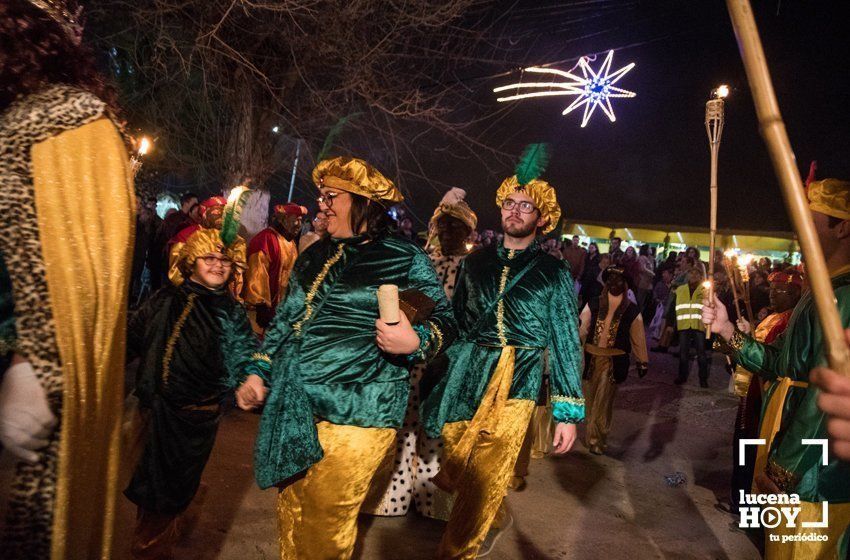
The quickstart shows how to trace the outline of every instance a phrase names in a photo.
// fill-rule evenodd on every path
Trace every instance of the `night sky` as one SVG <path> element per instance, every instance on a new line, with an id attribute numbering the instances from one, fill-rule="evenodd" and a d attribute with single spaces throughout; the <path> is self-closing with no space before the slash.
<path id="1" fill-rule="evenodd" d="M 611 123 L 598 110 L 584 130 L 580 128 L 581 112 L 560 116 L 570 97 L 518 101 L 512 112 L 489 132 L 506 138 L 518 156 L 526 143 L 543 141 L 552 144 L 552 162 L 544 177 L 557 187 L 566 220 L 698 226 L 708 225 L 709 201 L 709 150 L 704 124 L 704 104 L 714 86 L 727 82 L 732 88 L 720 152 L 719 183 L 719 227 L 739 230 L 790 231 L 779 190 L 757 123 L 754 108 L 724 1 L 694 0 L 670 2 L 641 2 L 630 0 L 592 0 L 566 3 L 531 2 L 514 6 L 509 21 L 522 41 L 531 41 L 531 55 L 518 64 L 531 65 L 573 58 L 555 67 L 568 70 L 579 55 L 615 50 L 613 69 L 634 61 L 637 65 L 618 85 L 638 93 L 636 98 L 613 100 L 617 123 Z M 819 161 L 819 177 L 850 178 L 850 94 L 848 20 L 841 1 L 770 0 L 753 2 L 778 98 L 802 175 L 813 158 Z M 456 162 L 434 153 L 431 172 L 442 181 L 465 188 L 484 228 L 498 225 L 493 196 L 501 178 L 512 173 L 512 167 L 497 168 L 471 160 Z M 418 184 L 409 186 L 412 212 L 426 221 L 445 187 Z M 517 72 L 505 77 L 469 79 L 469 87 L 494 111 L 502 108 L 491 88 L 517 81 Z"/>

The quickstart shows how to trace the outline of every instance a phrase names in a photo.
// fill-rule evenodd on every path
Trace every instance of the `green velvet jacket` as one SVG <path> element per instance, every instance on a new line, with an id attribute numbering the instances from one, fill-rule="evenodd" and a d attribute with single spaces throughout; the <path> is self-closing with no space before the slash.
<path id="1" fill-rule="evenodd" d="M 516 346 L 516 362 L 509 399 L 537 400 L 544 369 L 544 350 L 549 350 L 551 396 L 555 420 L 575 424 L 584 419 L 584 402 L 581 386 L 581 370 L 582 354 L 578 331 L 578 316 L 574 284 L 567 262 L 558 260 L 540 249 L 537 241 L 524 251 L 508 251 L 501 244 L 479 250 L 465 258 L 458 273 L 453 304 L 459 328 L 459 339 L 447 353 L 449 360 L 448 372 L 422 404 L 426 433 L 435 438 L 446 423 L 471 419 L 478 407 L 499 359 L 503 346 Z M 512 288 L 510 281 L 526 267 L 531 267 Z M 501 314 L 496 304 L 501 292 L 507 286 Z"/>
<path id="2" fill-rule="evenodd" d="M 278 484 L 306 469 L 322 457 L 316 436 L 315 418 L 338 424 L 366 427 L 401 427 L 410 391 L 408 368 L 413 361 L 432 358 L 451 344 L 456 336 L 456 325 L 450 305 L 428 256 L 411 241 L 386 235 L 365 244 L 361 238 L 342 240 L 327 239 L 314 244 L 298 257 L 291 276 L 288 296 L 277 312 L 263 343 L 262 352 L 269 360 L 252 371 L 265 379 L 270 388 L 260 425 L 255 451 L 255 475 L 261 488 Z M 376 346 L 377 290 L 381 284 L 397 284 L 400 290 L 416 289 L 437 303 L 428 321 L 415 326 L 421 342 L 420 350 L 409 356 L 395 356 L 384 353 Z"/>
<path id="3" fill-rule="evenodd" d="M 804 445 L 801 440 L 827 438 L 825 416 L 817 406 L 818 389 L 811 387 L 791 387 L 784 404 L 782 422 L 769 454 L 769 467 L 777 467 L 790 477 L 789 491 L 798 493 L 803 501 L 817 502 L 821 501 L 850 502 L 850 464 L 833 459 L 826 465 L 822 466 L 822 447 L 818 445 Z M 763 411 L 773 397 L 778 384 L 777 378 L 784 377 L 808 383 L 810 370 L 825 364 L 824 339 L 811 293 L 806 293 L 793 312 L 787 331 L 773 343 L 766 345 L 746 336 L 736 356 L 745 368 L 758 374 L 762 380 L 772 382 L 766 392 Z M 832 278 L 843 326 L 850 326 L 850 272 Z"/>

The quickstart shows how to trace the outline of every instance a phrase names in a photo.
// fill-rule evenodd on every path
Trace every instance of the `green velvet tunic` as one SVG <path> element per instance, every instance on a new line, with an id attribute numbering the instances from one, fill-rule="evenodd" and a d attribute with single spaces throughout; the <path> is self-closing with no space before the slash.
<path id="1" fill-rule="evenodd" d="M 823 501 L 850 502 L 850 464 L 833 459 L 825 466 L 821 465 L 822 447 L 818 445 L 803 445 L 801 440 L 827 438 L 825 416 L 817 406 L 818 389 L 811 387 L 791 387 L 783 407 L 782 423 L 771 448 L 768 460 L 800 478 L 794 491 L 803 501 L 818 502 Z M 758 374 L 762 380 L 772 382 L 765 395 L 763 411 L 765 410 L 777 387 L 776 378 L 785 377 L 808 383 L 810 370 L 825 365 L 824 338 L 811 293 L 806 293 L 793 312 L 787 331 L 772 344 L 766 345 L 747 337 L 737 356 L 743 367 Z M 833 285 L 843 326 L 850 326 L 850 273 L 833 277 Z"/>
<path id="2" fill-rule="evenodd" d="M 450 345 L 456 336 L 456 325 L 450 305 L 428 256 L 409 240 L 386 236 L 365 243 L 360 238 L 318 241 L 300 255 L 292 272 L 287 300 L 279 308 L 263 343 L 262 352 L 270 358 L 270 366 L 254 371 L 264 377 L 270 388 L 260 425 L 255 452 L 255 474 L 261 488 L 277 484 L 307 468 L 321 457 L 315 431 L 314 419 L 363 427 L 398 428 L 402 425 L 410 389 L 408 368 L 415 359 L 432 357 Z M 437 303 L 425 324 L 415 326 L 421 341 L 420 350 L 410 356 L 395 356 L 384 353 L 376 346 L 377 290 L 381 284 L 396 284 L 400 290 L 416 289 Z"/>
<path id="3" fill-rule="evenodd" d="M 134 394 L 138 397 L 140 409 L 148 413 L 150 419 L 144 450 L 125 494 L 133 502 L 149 512 L 172 514 L 182 512 L 192 500 L 199 486 L 202 474 L 214 444 L 220 419 L 219 405 L 249 365 L 258 346 L 243 307 L 230 296 L 226 288 L 211 290 L 188 279 L 178 287 L 171 285 L 158 291 L 131 317 L 128 327 L 128 358 L 139 358 Z"/>
<path id="4" fill-rule="evenodd" d="M 501 244 L 479 250 L 465 258 L 458 274 L 453 304 L 459 327 L 459 339 L 447 353 L 449 360 L 448 372 L 421 406 L 426 430 L 433 437 L 437 436 L 445 423 L 472 419 L 498 362 L 503 346 L 516 346 L 515 366 L 509 399 L 537 400 L 544 370 L 544 350 L 549 350 L 551 394 L 555 419 L 560 422 L 577 423 L 584 419 L 584 402 L 581 386 L 581 346 L 579 341 L 577 305 L 574 284 L 567 262 L 558 260 L 540 249 L 539 242 L 522 251 L 508 251 Z M 508 288 L 504 296 L 503 315 L 500 319 L 497 302 L 503 288 Z M 530 267 L 513 287 L 510 281 L 526 267 Z"/>

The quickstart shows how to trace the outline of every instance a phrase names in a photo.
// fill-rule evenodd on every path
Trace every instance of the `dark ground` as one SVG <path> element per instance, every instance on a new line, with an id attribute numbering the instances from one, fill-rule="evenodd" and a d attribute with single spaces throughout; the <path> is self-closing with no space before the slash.
<path id="1" fill-rule="evenodd" d="M 731 435 L 737 401 L 726 392 L 728 377 L 721 365 L 722 356 L 716 354 L 709 389 L 699 389 L 694 370 L 690 382 L 681 388 L 672 384 L 677 362 L 673 356 L 652 354 L 651 372 L 643 381 L 631 377 L 619 390 L 607 456 L 592 456 L 579 444 L 568 456 L 533 460 L 526 490 L 510 494 L 508 503 L 516 522 L 500 539 L 488 558 L 557 560 L 570 559 L 627 558 L 634 560 L 655 558 L 748 560 L 760 557 L 752 542 L 732 525 L 732 518 L 715 507 L 718 501 L 727 501 L 731 462 Z M 176 558 L 243 560 L 278 558 L 274 491 L 260 491 L 252 481 L 251 452 L 258 416 L 233 411 L 224 418 L 215 450 L 205 474 L 206 492 L 189 511 L 191 533 L 181 541 Z M 362 518 L 356 558 L 413 560 L 433 558 L 442 528 L 440 523 L 411 514 L 405 518 Z M 683 473 L 687 481 L 677 488 L 666 485 L 664 477 L 677 471 Z"/>

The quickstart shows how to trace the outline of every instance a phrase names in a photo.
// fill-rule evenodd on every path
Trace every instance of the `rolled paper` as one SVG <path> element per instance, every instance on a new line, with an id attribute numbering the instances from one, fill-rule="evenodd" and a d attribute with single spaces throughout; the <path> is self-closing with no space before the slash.
<path id="1" fill-rule="evenodd" d="M 389 325 L 396 324 L 400 321 L 399 292 L 397 285 L 391 284 L 386 284 L 379 286 L 377 293 L 380 319 Z"/>

